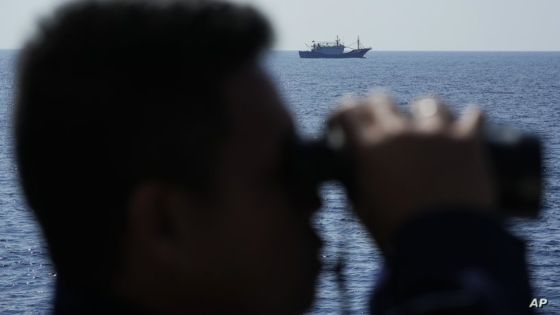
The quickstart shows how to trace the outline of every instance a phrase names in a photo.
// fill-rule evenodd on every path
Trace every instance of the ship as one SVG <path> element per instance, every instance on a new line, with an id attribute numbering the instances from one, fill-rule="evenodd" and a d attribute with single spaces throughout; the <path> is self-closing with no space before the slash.
<path id="1" fill-rule="evenodd" d="M 357 48 L 354 48 L 346 46 L 341 42 L 338 36 L 334 42 L 318 42 L 312 41 L 309 51 L 299 51 L 300 58 L 365 58 L 364 56 L 372 47 L 360 47 L 360 41 L 359 36 L 357 42 Z M 346 48 L 351 50 L 345 51 Z"/>

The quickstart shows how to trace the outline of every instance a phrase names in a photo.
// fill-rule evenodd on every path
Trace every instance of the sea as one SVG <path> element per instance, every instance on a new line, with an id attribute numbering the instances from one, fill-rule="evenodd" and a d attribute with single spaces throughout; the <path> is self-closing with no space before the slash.
<path id="1" fill-rule="evenodd" d="M 529 268 L 535 299 L 547 298 L 548 304 L 537 310 L 538 314 L 560 314 L 560 52 L 369 52 L 364 59 L 300 59 L 296 51 L 276 51 L 268 54 L 263 61 L 294 118 L 301 133 L 306 137 L 316 137 L 320 135 L 329 116 L 337 107 L 341 98 L 349 94 L 366 95 L 374 88 L 383 88 L 393 93 L 402 109 L 406 111 L 408 102 L 419 96 L 436 94 L 445 99 L 456 112 L 460 112 L 469 104 L 476 104 L 482 108 L 491 123 L 510 125 L 540 136 L 544 145 L 545 181 L 544 205 L 539 218 L 534 220 L 514 218 L 507 220 L 508 229 L 526 241 Z M 16 50 L 0 50 L 0 314 L 46 314 L 50 312 L 56 275 L 37 224 L 24 202 L 17 180 L 13 154 L 10 117 L 14 102 Z M 324 207 L 314 219 L 314 225 L 326 242 L 322 257 L 325 267 L 318 282 L 316 303 L 308 314 L 367 314 L 369 297 L 382 268 L 382 257 L 348 207 L 345 195 L 340 186 L 331 183 L 323 188 Z M 333 272 L 335 264 L 342 259 L 346 262 L 340 273 Z"/>

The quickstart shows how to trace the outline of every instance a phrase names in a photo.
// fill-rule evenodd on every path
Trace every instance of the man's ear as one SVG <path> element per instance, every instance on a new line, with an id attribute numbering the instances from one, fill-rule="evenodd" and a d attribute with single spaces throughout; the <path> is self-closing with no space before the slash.
<path id="1" fill-rule="evenodd" d="M 145 254 L 154 255 L 153 258 L 172 259 L 177 258 L 172 256 L 179 254 L 190 224 L 189 219 L 189 212 L 195 211 L 193 203 L 188 200 L 192 199 L 182 190 L 172 185 L 159 182 L 152 181 L 139 184 L 133 192 L 129 203 L 128 212 L 128 219 L 127 238 L 136 244 L 132 246 L 140 246 L 142 251 L 146 251 Z"/>

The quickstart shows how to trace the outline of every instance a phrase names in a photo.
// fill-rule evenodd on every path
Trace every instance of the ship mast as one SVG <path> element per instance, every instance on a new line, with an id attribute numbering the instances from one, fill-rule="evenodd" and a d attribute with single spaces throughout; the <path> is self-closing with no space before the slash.
<path id="1" fill-rule="evenodd" d="M 357 44 L 357 49 L 360 49 L 360 40 L 358 35 Z"/>

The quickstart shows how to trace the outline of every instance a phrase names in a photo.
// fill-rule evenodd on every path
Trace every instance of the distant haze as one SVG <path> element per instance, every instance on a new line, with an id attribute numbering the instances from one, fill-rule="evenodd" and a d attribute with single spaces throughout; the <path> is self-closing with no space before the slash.
<path id="1" fill-rule="evenodd" d="M 305 44 L 315 40 L 334 40 L 338 34 L 348 45 L 354 43 L 358 34 L 363 43 L 373 46 L 374 50 L 517 50 L 525 51 L 546 50 L 560 51 L 560 0 L 344 0 L 235 0 L 239 2 L 250 3 L 258 7 L 271 19 L 276 31 L 276 49 L 285 50 L 305 49 Z M 0 0 L 0 48 L 19 48 L 25 39 L 34 28 L 37 18 L 50 12 L 59 4 L 68 0 Z"/>

